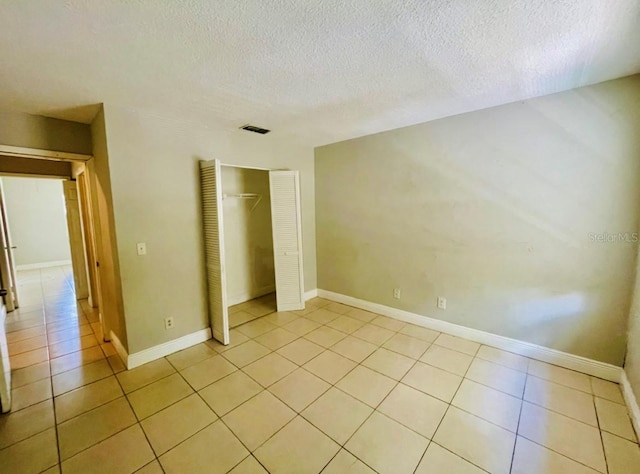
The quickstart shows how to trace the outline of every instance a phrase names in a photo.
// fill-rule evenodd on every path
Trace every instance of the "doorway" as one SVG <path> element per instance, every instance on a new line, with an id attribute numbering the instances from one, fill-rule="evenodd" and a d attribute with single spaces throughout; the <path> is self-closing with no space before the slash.
<path id="1" fill-rule="evenodd" d="M 218 159 L 200 163 L 204 236 L 209 313 L 213 337 L 224 345 L 229 344 L 229 328 L 255 319 L 273 311 L 287 311 L 304 309 L 301 215 L 299 172 L 289 170 L 268 170 L 222 164 Z M 244 309 L 254 308 L 253 312 Z"/>

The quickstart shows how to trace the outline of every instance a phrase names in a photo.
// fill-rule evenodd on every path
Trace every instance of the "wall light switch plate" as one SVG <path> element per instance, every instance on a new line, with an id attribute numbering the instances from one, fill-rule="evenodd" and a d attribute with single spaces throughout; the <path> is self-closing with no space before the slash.
<path id="1" fill-rule="evenodd" d="M 439 309 L 446 310 L 446 305 L 447 301 L 446 298 L 442 297 L 438 297 L 437 302 L 437 306 Z"/>
<path id="2" fill-rule="evenodd" d="M 146 243 L 137 243 L 137 255 L 141 256 L 142 255 L 146 255 L 147 252 Z"/>

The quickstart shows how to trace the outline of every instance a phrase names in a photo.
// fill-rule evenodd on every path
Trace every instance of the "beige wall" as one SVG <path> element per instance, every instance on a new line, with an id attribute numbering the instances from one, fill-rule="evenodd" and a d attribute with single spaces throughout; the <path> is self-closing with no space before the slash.
<path id="1" fill-rule="evenodd" d="M 210 326 L 206 309 L 204 266 L 199 187 L 198 161 L 217 158 L 226 163 L 272 168 L 300 169 L 302 182 L 303 236 L 306 290 L 316 288 L 313 149 L 281 142 L 274 130 L 271 135 L 260 136 L 235 129 L 196 126 L 106 104 L 105 110 L 113 199 L 129 352 L 133 353 Z M 137 256 L 136 242 L 147 242 L 147 256 Z M 164 330 L 164 317 L 175 317 L 175 329 Z"/>
<path id="2" fill-rule="evenodd" d="M 17 248 L 14 253 L 17 266 L 28 265 L 71 260 L 67 227 L 64 194 L 61 180 L 53 179 L 15 178 L 3 177 L 2 181 L 12 242 Z"/>
<path id="3" fill-rule="evenodd" d="M 46 117 L 0 110 L 0 144 L 14 146 L 86 154 L 92 154 L 91 131 L 89 125 Z"/>
<path id="4" fill-rule="evenodd" d="M 260 201 L 252 199 L 241 199 L 230 197 L 223 199 L 224 218 L 225 254 L 227 273 L 227 292 L 229 304 L 236 304 L 275 291 L 275 280 L 270 202 L 269 175 L 267 171 L 254 170 L 234 167 L 222 167 L 222 187 L 225 194 L 253 193 L 261 196 Z"/>
<path id="5" fill-rule="evenodd" d="M 589 233 L 637 232 L 640 207 L 640 75 L 571 91 L 458 116 L 318 148 L 315 162 L 318 269 L 317 287 L 618 365 L 622 365 L 626 340 L 625 331 L 635 270 L 636 243 L 593 243 Z M 437 296 L 448 298 L 447 311 L 436 309 Z M 394 300 L 391 293 L 396 286 L 402 289 L 402 300 Z"/>
<path id="6" fill-rule="evenodd" d="M 100 292 L 99 306 L 104 322 L 105 331 L 109 333 L 113 331 L 125 348 L 128 348 L 127 328 L 125 323 L 120 268 L 116 238 L 110 171 L 109 150 L 104 110 L 102 107 L 91 125 L 93 141 L 93 158 L 86 163 L 90 181 L 91 204 L 93 217 L 97 259 L 99 263 L 98 271 Z"/>

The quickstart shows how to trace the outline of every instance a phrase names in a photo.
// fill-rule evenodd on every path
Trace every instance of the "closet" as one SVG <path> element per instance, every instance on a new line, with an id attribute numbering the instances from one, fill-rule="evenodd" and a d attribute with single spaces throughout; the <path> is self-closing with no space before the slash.
<path id="1" fill-rule="evenodd" d="M 204 236 L 209 315 L 213 337 L 225 345 L 229 343 L 229 329 L 273 311 L 286 311 L 304 308 L 299 173 L 295 171 L 268 170 L 222 164 L 218 159 L 200 163 Z"/>

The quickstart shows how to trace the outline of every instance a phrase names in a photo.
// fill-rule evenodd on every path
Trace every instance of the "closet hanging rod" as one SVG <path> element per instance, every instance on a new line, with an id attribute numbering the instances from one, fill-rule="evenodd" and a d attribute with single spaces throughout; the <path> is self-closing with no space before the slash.
<path id="1" fill-rule="evenodd" d="M 262 195 L 254 193 L 223 193 L 223 199 L 231 198 L 246 199 L 256 199 L 255 203 L 252 207 L 250 211 L 253 211 L 258 205 L 262 199 Z"/>

